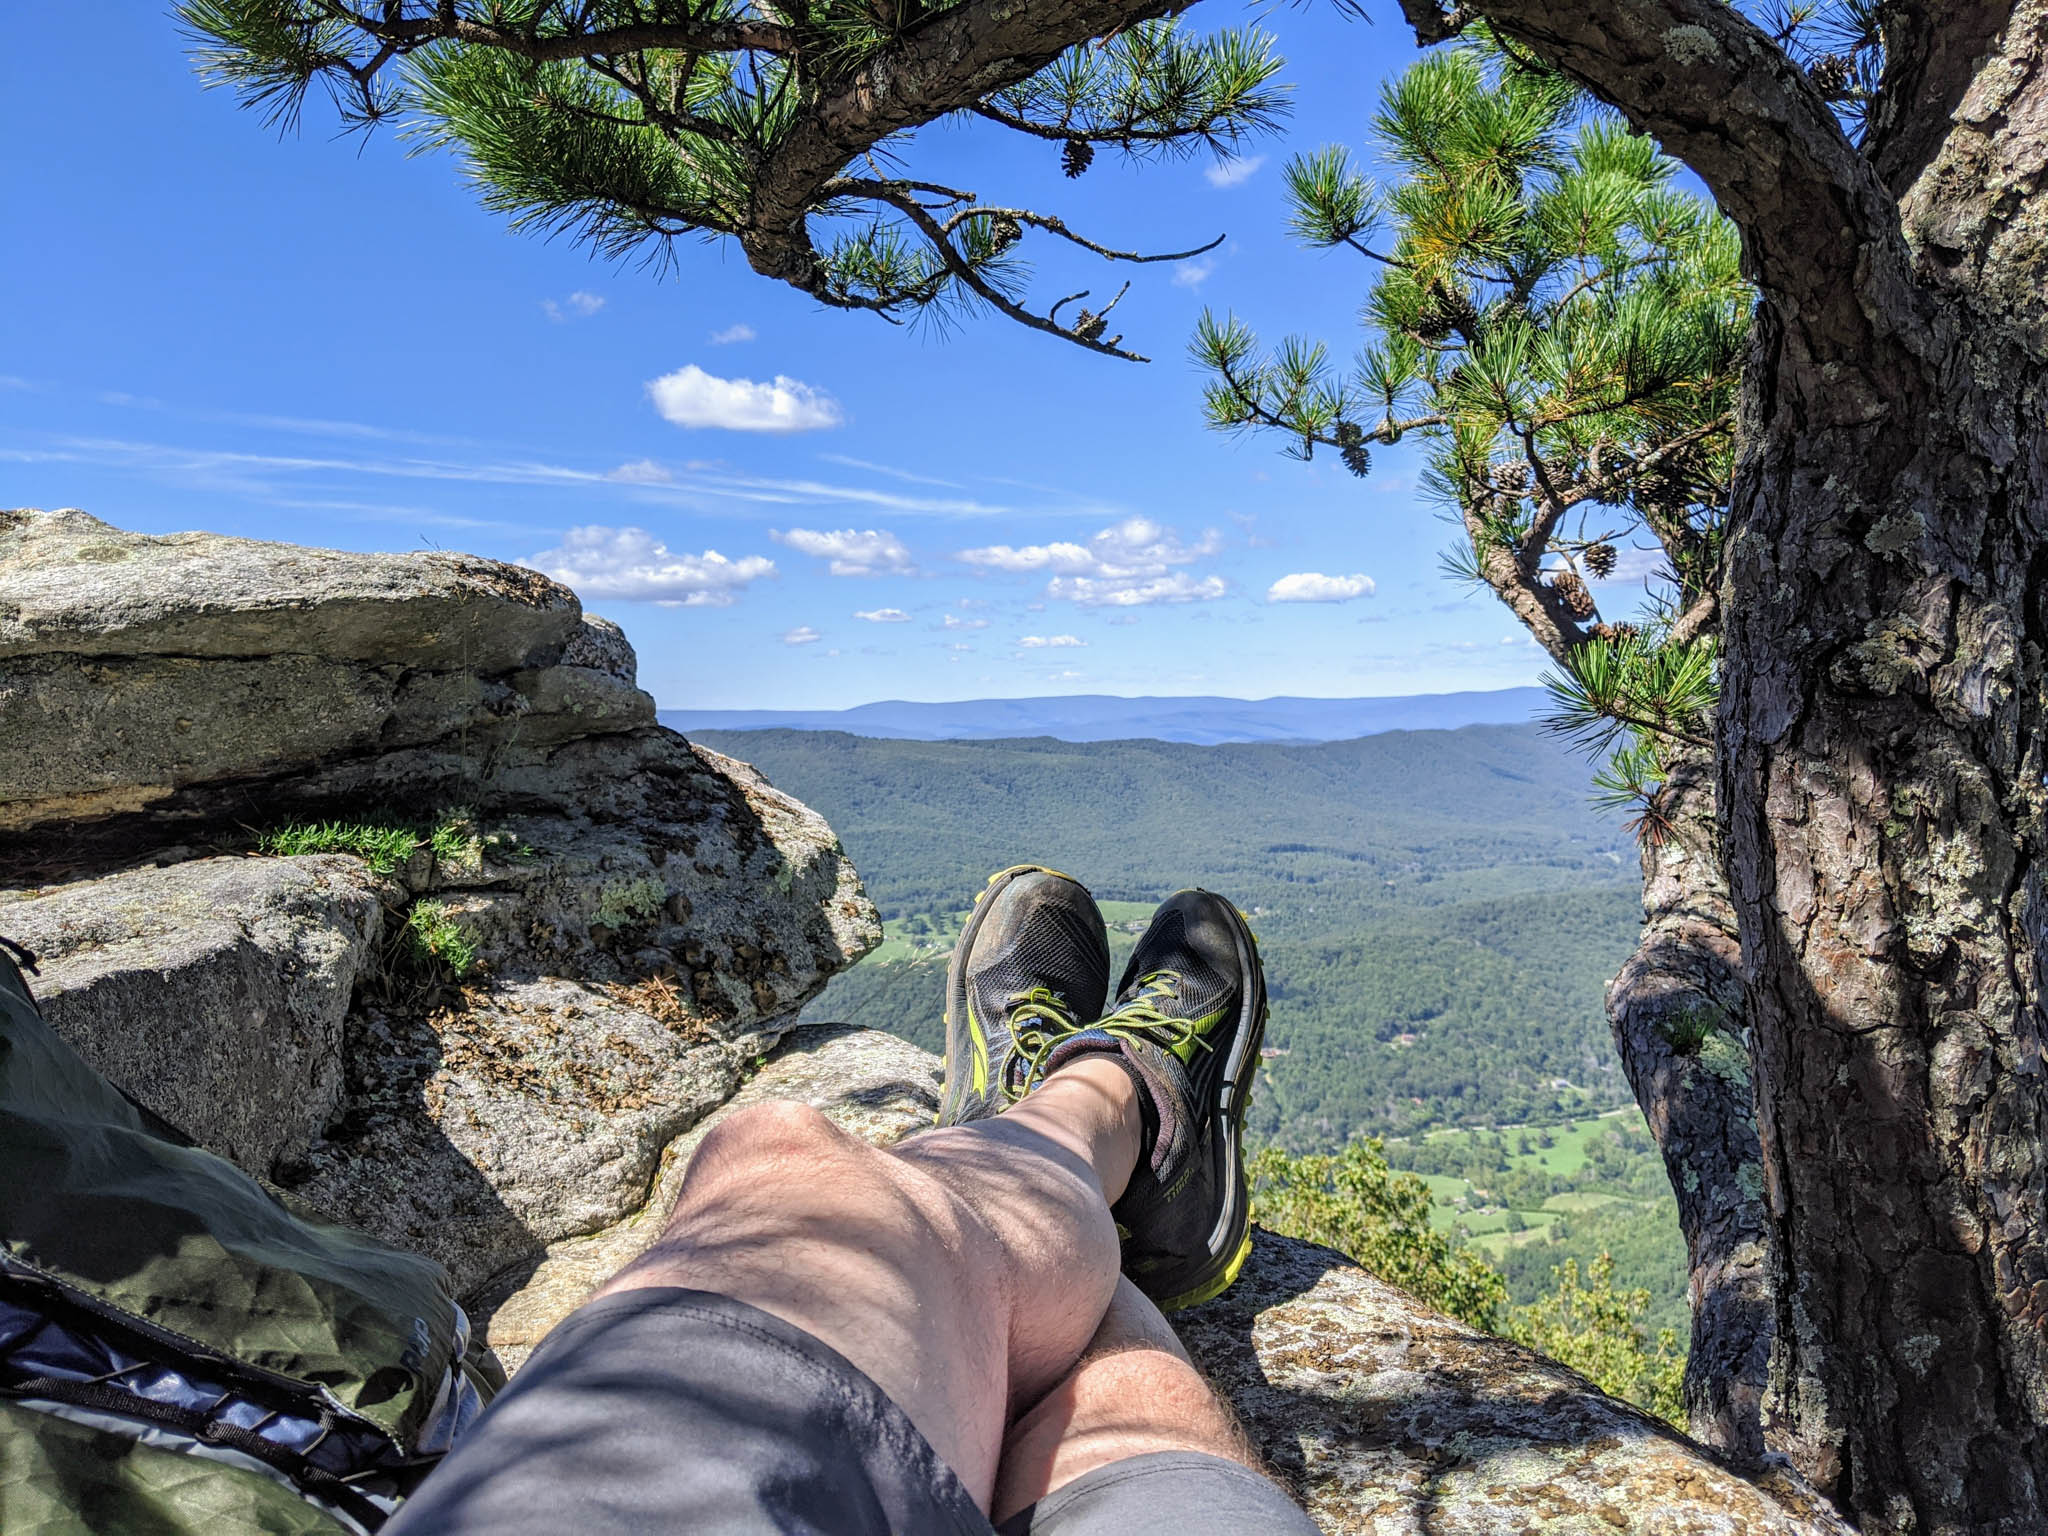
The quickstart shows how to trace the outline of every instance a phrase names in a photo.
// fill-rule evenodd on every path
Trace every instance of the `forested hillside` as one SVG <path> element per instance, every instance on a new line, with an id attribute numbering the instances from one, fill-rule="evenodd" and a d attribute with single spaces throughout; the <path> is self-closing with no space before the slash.
<path id="1" fill-rule="evenodd" d="M 1223 891 L 1254 917 L 1274 1000 L 1254 1133 L 1302 1149 L 1332 1148 L 1352 1136 L 1561 1118 L 1628 1103 L 1601 1010 L 1601 989 L 1632 943 L 1638 913 L 1634 851 L 1618 822 L 1588 806 L 1588 767 L 1534 726 L 1505 726 L 1395 733 L 1315 746 L 1193 746 L 1152 741 L 912 742 L 797 731 L 698 733 L 707 745 L 749 761 L 830 819 L 886 918 L 892 942 L 828 989 L 811 1013 L 889 1029 L 934 1046 L 939 1042 L 945 957 L 960 917 L 989 871 L 1027 859 L 1066 870 L 1090 884 L 1119 927 L 1139 927 L 1151 903 L 1183 884 Z"/>

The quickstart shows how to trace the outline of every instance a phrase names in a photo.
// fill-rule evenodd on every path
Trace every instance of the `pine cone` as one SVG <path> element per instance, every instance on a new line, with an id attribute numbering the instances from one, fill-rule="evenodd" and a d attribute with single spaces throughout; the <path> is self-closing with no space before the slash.
<path id="1" fill-rule="evenodd" d="M 1095 153 L 1094 146 L 1084 138 L 1068 138 L 1064 144 L 1061 159 L 1062 170 L 1067 178 L 1077 178 L 1091 166 Z"/>
<path id="2" fill-rule="evenodd" d="M 1340 421 L 1335 424 L 1332 435 L 1346 468 L 1356 476 L 1363 478 L 1370 473 L 1370 455 L 1365 446 L 1365 433 L 1356 422 Z"/>
<path id="3" fill-rule="evenodd" d="M 1106 318 L 1090 310 L 1082 309 L 1074 324 L 1072 334 L 1084 341 L 1094 341 L 1101 337 L 1106 328 Z"/>
<path id="4" fill-rule="evenodd" d="M 1611 543 L 1601 542 L 1589 546 L 1583 553 L 1584 564 L 1596 579 L 1605 579 L 1611 576 L 1618 565 L 1618 552 Z"/>
<path id="5" fill-rule="evenodd" d="M 1569 571 L 1562 571 L 1551 579 L 1549 586 L 1573 618 L 1581 621 L 1592 618 L 1597 613 L 1597 607 L 1589 590 L 1577 575 Z"/>
<path id="6" fill-rule="evenodd" d="M 1530 469 L 1525 463 L 1506 463 L 1497 467 L 1495 474 L 1496 483 L 1506 493 L 1519 496 L 1528 489 L 1530 482 Z"/>
<path id="7" fill-rule="evenodd" d="M 1019 221 L 1008 215 L 1001 215 L 992 221 L 990 232 L 991 244 L 996 251 L 1004 250 L 1013 245 L 1022 238 L 1023 230 Z"/>
<path id="8" fill-rule="evenodd" d="M 1852 78 L 1852 61 L 1843 55 L 1825 54 L 1816 59 L 1808 69 L 1809 78 L 1817 90 L 1826 98 L 1837 99 L 1847 95 Z"/>
<path id="9" fill-rule="evenodd" d="M 1415 334 L 1425 342 L 1438 343 L 1444 341 L 1452 331 L 1452 319 L 1437 297 L 1433 296 L 1426 300 L 1417 315 L 1414 325 Z"/>

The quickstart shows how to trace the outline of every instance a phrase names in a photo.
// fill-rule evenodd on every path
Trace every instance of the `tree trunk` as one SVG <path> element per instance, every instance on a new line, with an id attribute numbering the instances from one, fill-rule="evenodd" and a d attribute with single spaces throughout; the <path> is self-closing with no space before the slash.
<path id="1" fill-rule="evenodd" d="M 1664 1158 L 1688 1251 L 1692 1332 L 1684 1385 L 1689 1432 L 1742 1465 L 1758 1464 L 1766 1450 L 1763 1415 L 1774 1328 L 1768 1254 L 1770 1230 L 1762 1201 L 1762 1171 L 1744 1026 L 1736 919 L 1723 871 L 1715 813 L 1712 753 L 1686 748 L 1675 757 L 1641 841 L 1644 923 L 1640 942 L 1609 988 L 1606 1005 L 1622 1062 Z"/>
<path id="2" fill-rule="evenodd" d="M 2048 1531 L 2048 1163 L 2048 1079 L 2042 1051 L 2044 649 L 2048 649 L 2048 394 L 2041 365 L 1990 307 L 1951 299 L 1917 333 L 1925 358 L 1877 377 L 1868 421 L 1814 408 L 1841 394 L 1848 370 L 1776 322 L 1761 326 L 1757 412 L 1733 521 L 1721 770 L 1734 886 L 1748 968 L 1768 1195 L 1780 1243 L 1778 1396 L 1797 1428 L 1796 1460 L 1874 1531 Z"/>

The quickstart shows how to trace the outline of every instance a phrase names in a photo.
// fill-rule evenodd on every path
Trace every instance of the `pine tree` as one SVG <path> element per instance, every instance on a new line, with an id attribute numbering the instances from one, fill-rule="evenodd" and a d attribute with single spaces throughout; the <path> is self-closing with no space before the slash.
<path id="1" fill-rule="evenodd" d="M 317 84 L 346 128 L 365 131 L 396 120 L 414 144 L 456 152 L 486 207 L 534 234 L 568 234 L 603 255 L 672 264 L 686 238 L 734 239 L 755 271 L 837 308 L 942 322 L 982 309 L 1094 351 L 1142 362 L 1107 322 L 1126 289 L 1062 318 L 1088 291 L 1033 308 L 1027 253 L 1075 252 L 1114 263 L 1175 262 L 1215 246 L 1152 254 L 1110 248 L 1070 228 L 1060 217 L 894 172 L 914 128 L 946 116 L 972 117 L 1045 142 L 1071 177 L 1084 172 L 1101 146 L 1135 157 L 1227 151 L 1278 124 L 1286 106 L 1269 37 L 1245 28 L 1195 38 L 1168 19 L 1169 0 L 1074 0 L 1022 7 L 989 0 L 774 0 L 755 6 L 720 0 L 187 0 L 178 7 L 208 83 L 230 87 L 278 128 L 296 127 Z"/>
<path id="2" fill-rule="evenodd" d="M 1740 944 L 1779 1319 L 1765 1411 L 1795 1463 L 1870 1535 L 2048 1530 L 2048 1075 L 2040 1067 L 2048 997 L 2048 607 L 2048 71 L 2048 9 L 2038 0 L 1580 0 L 1400 0 L 1419 41 L 1434 44 L 1482 22 L 1507 46 L 1575 79 L 1690 167 L 1737 229 L 1758 301 L 1738 404 L 1740 444 L 1725 515 L 1715 772 Z"/>
<path id="3" fill-rule="evenodd" d="M 1372 263 L 1364 349 L 1348 374 L 1330 366 L 1328 347 L 1292 338 L 1266 354 L 1241 322 L 1204 315 L 1193 349 L 1212 377 L 1204 402 L 1215 428 L 1276 432 L 1298 458 L 1333 446 L 1352 473 L 1369 474 L 1368 445 L 1425 440 L 1428 488 L 1457 532 L 1451 572 L 1494 592 L 1552 658 L 1553 722 L 1600 750 L 1603 798 L 1636 807 L 1646 896 L 1644 935 L 1607 999 L 1618 1051 L 1666 1159 L 1692 1264 L 1694 1320 L 1684 1399 L 1694 1434 L 1743 1460 L 1766 1449 L 1759 1418 L 1771 1343 L 1764 1209 L 1751 1176 L 1761 1156 L 1747 1086 L 1711 1069 L 1700 1052 L 1710 1030 L 1741 1038 L 1734 918 L 1715 828 L 1711 747 L 1720 548 L 1733 446 L 1733 394 L 1750 300 L 1731 227 L 1672 183 L 1675 165 L 1553 72 L 1508 55 L 1483 34 L 1415 64 L 1385 90 L 1373 127 L 1392 179 L 1373 182 L 1341 147 L 1296 157 L 1287 168 L 1295 233 L 1312 247 L 1352 249 Z M 1624 545 L 1660 600 L 1649 625 L 1602 622 L 1593 588 L 1617 575 Z"/>

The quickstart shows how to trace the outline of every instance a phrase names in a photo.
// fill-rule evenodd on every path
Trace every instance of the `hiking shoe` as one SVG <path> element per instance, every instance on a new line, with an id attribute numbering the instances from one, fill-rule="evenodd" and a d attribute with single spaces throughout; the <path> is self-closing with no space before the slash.
<path id="1" fill-rule="evenodd" d="M 1250 1205 L 1242 1151 L 1242 1131 L 1267 1016 L 1266 988 L 1254 938 L 1245 919 L 1229 901 L 1205 890 L 1183 890 L 1162 904 L 1123 972 L 1114 1008 L 1091 1031 L 1112 1038 L 1143 1086 L 1150 1147 L 1113 1211 L 1123 1237 L 1123 1269 L 1165 1311 L 1210 1300 L 1233 1282 L 1251 1250 Z M 1064 1062 L 1085 1043 L 1079 1038 L 1058 1053 Z"/>
<path id="2" fill-rule="evenodd" d="M 947 979 L 945 1085 L 936 1122 L 940 1126 L 966 1123 L 999 1113 L 1041 1079 L 1041 1064 L 1055 1043 L 1072 1035 L 1101 1014 L 1107 993 L 1110 961 L 1104 920 L 1088 891 L 1073 879 L 1038 865 L 1018 865 L 993 875 L 978 898 L 952 956 Z"/>

